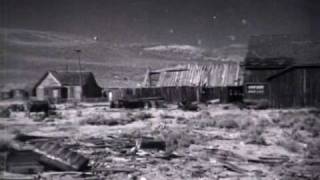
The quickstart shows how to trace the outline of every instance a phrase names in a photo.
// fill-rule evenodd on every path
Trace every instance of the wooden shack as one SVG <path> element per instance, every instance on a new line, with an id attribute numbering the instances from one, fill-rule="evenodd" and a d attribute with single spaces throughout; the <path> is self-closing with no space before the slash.
<path id="1" fill-rule="evenodd" d="M 278 73 L 290 67 L 298 64 L 313 63 L 319 63 L 320 51 L 320 43 L 314 42 L 309 35 L 266 35 L 252 36 L 249 41 L 248 50 L 244 63 L 242 65 L 244 73 L 244 84 L 245 100 L 257 100 L 268 99 L 270 92 L 268 77 Z"/>
<path id="2" fill-rule="evenodd" d="M 239 101 L 242 99 L 242 74 L 239 62 L 221 61 L 217 62 L 178 65 L 174 67 L 170 67 L 156 70 L 147 70 L 144 81 L 142 84 L 142 88 L 135 89 L 134 91 L 129 90 L 130 93 L 121 93 L 124 94 L 129 94 L 135 97 L 143 97 L 147 95 L 152 96 L 161 97 L 169 102 L 190 101 L 206 101 L 214 99 L 219 99 L 224 102 Z"/>
<path id="3" fill-rule="evenodd" d="M 320 64 L 304 64 L 299 65 L 295 65 L 288 68 L 267 78 L 270 88 L 270 93 L 268 97 L 271 107 L 277 108 L 300 107 L 320 107 Z"/>
<path id="4" fill-rule="evenodd" d="M 29 96 L 29 94 L 27 90 L 21 89 L 13 89 L 9 92 L 11 93 L 11 97 L 14 99 L 27 99 Z"/>
<path id="5" fill-rule="evenodd" d="M 96 98 L 102 96 L 102 88 L 100 88 L 96 81 L 93 72 L 81 72 L 59 71 L 47 71 L 36 84 L 33 89 L 35 97 L 39 100 L 58 100 L 56 101 L 63 100 L 81 100 L 89 98 Z"/>

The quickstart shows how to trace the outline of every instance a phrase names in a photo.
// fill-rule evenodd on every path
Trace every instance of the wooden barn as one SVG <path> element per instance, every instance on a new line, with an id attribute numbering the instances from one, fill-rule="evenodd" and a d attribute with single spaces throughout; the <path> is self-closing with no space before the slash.
<path id="1" fill-rule="evenodd" d="M 110 96 L 112 100 L 131 98 L 144 98 L 159 97 L 168 102 L 195 101 L 206 101 L 214 99 L 218 99 L 222 102 L 242 101 L 242 77 L 239 63 L 235 62 L 210 62 L 212 63 L 200 64 L 189 64 L 166 68 L 158 70 L 148 70 L 145 76 L 144 82 L 142 83 L 142 87 L 138 88 L 133 88 L 121 89 L 111 92 Z"/>
<path id="2" fill-rule="evenodd" d="M 92 72 L 83 72 L 55 71 L 47 71 L 36 84 L 33 89 L 35 97 L 39 100 L 58 100 L 56 101 L 63 100 L 81 100 L 101 97 L 102 92 L 102 88 L 99 87 Z"/>
<path id="3" fill-rule="evenodd" d="M 248 51 L 244 62 L 242 65 L 244 73 L 244 84 L 245 100 L 257 100 L 268 99 L 272 89 L 269 88 L 269 83 L 268 78 L 289 68 L 301 64 L 310 64 L 319 63 L 320 51 L 320 43 L 312 41 L 312 39 L 307 35 L 262 35 L 258 36 L 254 36 L 249 40 Z"/>
<path id="4" fill-rule="evenodd" d="M 308 64 L 302 65 L 295 65 L 285 69 L 267 78 L 270 87 L 269 100 L 270 105 L 275 108 L 301 107 L 320 107 L 320 64 Z"/>

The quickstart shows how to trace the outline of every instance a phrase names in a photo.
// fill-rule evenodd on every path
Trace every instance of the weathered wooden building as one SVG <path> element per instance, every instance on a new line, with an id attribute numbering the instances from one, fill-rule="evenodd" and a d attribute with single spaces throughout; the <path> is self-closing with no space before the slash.
<path id="1" fill-rule="evenodd" d="M 29 94 L 27 90 L 23 89 L 13 89 L 9 92 L 11 93 L 11 98 L 16 99 L 27 99 L 29 96 Z"/>
<path id="2" fill-rule="evenodd" d="M 70 72 L 52 71 L 48 71 L 36 84 L 33 91 L 35 96 L 38 100 L 82 100 L 88 98 L 94 98 L 101 97 L 102 93 L 102 88 L 99 87 L 92 72 Z"/>
<path id="3" fill-rule="evenodd" d="M 248 51 L 244 62 L 242 65 L 244 73 L 244 85 L 245 99 L 250 100 L 259 100 L 263 99 L 267 100 L 269 98 L 272 88 L 270 90 L 268 78 L 288 68 L 298 65 L 307 63 L 310 64 L 319 63 L 320 51 L 320 43 L 312 41 L 308 35 L 261 35 L 251 37 L 248 47 Z"/>
<path id="4" fill-rule="evenodd" d="M 269 83 L 270 91 L 268 98 L 271 106 L 277 108 L 300 107 L 309 107 L 320 106 L 320 64 L 308 64 L 302 65 L 295 65 L 285 69 L 271 76 L 267 79 Z"/>
<path id="5" fill-rule="evenodd" d="M 205 101 L 213 99 L 219 99 L 224 102 L 239 101 L 242 97 L 242 77 L 239 63 L 235 62 L 210 62 L 212 63 L 198 64 L 189 64 L 166 68 L 158 70 L 148 70 L 145 76 L 144 82 L 142 83 L 142 87 L 138 88 L 131 88 L 121 89 L 111 92 L 110 96 L 112 100 L 134 98 L 141 98 L 160 97 L 169 102 L 194 101 Z"/>

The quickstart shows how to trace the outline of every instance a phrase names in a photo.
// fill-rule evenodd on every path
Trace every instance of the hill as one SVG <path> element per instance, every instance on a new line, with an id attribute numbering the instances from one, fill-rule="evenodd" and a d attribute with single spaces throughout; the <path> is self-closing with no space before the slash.
<path id="1" fill-rule="evenodd" d="M 61 70 L 65 69 L 78 70 L 78 56 L 74 50 L 81 49 L 80 57 L 82 66 L 86 70 L 94 72 L 97 77 L 99 84 L 103 87 L 114 87 L 135 86 L 143 80 L 143 76 L 148 66 L 154 69 L 171 66 L 179 64 L 201 62 L 206 63 L 212 60 L 219 60 L 223 59 L 222 55 L 230 57 L 237 57 L 232 59 L 237 61 L 242 60 L 245 53 L 246 47 L 235 48 L 240 51 L 227 52 L 231 49 L 231 47 L 209 50 L 199 47 L 187 45 L 175 45 L 149 44 L 117 44 L 109 42 L 101 41 L 96 37 L 86 37 L 58 32 L 41 31 L 20 29 L 8 29 L 2 28 L 0 31 L 0 57 L 1 61 L 0 72 L 0 84 L 33 84 L 46 70 Z"/>

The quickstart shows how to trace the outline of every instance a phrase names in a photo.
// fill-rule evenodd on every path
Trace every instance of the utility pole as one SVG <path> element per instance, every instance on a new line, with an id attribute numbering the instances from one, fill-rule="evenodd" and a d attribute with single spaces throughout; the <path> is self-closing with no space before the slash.
<path id="1" fill-rule="evenodd" d="M 80 100 L 82 100 L 82 74 L 81 59 L 80 57 L 81 51 L 80 49 L 75 49 L 77 50 L 74 50 L 78 56 L 78 60 L 79 70 L 79 82 L 81 90 L 80 96 Z"/>

